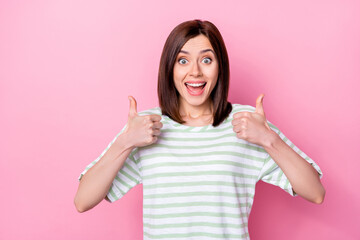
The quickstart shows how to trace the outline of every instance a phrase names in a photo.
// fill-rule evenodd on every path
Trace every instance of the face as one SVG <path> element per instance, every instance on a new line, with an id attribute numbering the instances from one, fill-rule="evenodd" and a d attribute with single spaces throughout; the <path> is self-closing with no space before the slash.
<path id="1" fill-rule="evenodd" d="M 173 71 L 174 84 L 180 95 L 180 103 L 182 107 L 193 106 L 199 106 L 203 107 L 210 104 L 210 95 L 216 84 L 218 76 L 218 62 L 216 58 L 215 53 L 208 38 L 204 35 L 201 34 L 188 40 L 182 48 L 176 59 Z"/>

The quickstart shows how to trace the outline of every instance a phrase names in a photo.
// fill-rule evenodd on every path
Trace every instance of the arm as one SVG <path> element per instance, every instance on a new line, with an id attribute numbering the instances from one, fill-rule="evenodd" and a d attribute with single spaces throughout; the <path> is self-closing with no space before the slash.
<path id="1" fill-rule="evenodd" d="M 314 203 L 322 203 L 325 195 L 325 190 L 322 185 L 317 171 L 304 159 L 282 140 L 279 135 L 272 130 L 267 123 L 262 103 L 263 95 L 260 95 L 256 102 L 256 109 L 254 113 L 246 112 L 241 112 L 234 114 L 234 119 L 232 123 L 237 136 L 239 138 L 264 147 L 264 148 L 285 174 L 292 186 L 294 191 L 303 198 Z"/>
<path id="2" fill-rule="evenodd" d="M 282 170 L 290 182 L 294 191 L 300 196 L 309 201 L 315 203 L 319 204 L 323 202 L 325 195 L 325 190 L 321 184 L 318 172 L 304 159 L 298 154 L 280 138 L 278 134 L 271 130 L 266 136 L 263 147 Z"/>
<path id="3" fill-rule="evenodd" d="M 143 116 L 138 115 L 136 107 L 136 100 L 131 96 L 129 96 L 130 103 L 130 107 L 127 125 L 123 132 L 118 137 L 98 162 L 89 169 L 81 179 L 74 201 L 76 208 L 79 212 L 83 212 L 92 208 L 102 201 L 107 194 L 117 174 L 124 164 L 127 158 L 134 148 L 150 145 L 157 141 L 157 138 L 160 134 L 160 130 L 162 127 L 161 116 L 155 114 Z"/>
<path id="4" fill-rule="evenodd" d="M 76 208 L 79 212 L 83 212 L 88 210 L 94 207 L 103 200 L 107 193 L 117 173 L 122 167 L 133 148 L 127 145 L 125 141 L 126 136 L 123 132 L 111 146 L 102 158 L 92 167 L 87 171 L 85 175 L 81 178 L 77 192 L 74 199 L 74 203 Z"/>

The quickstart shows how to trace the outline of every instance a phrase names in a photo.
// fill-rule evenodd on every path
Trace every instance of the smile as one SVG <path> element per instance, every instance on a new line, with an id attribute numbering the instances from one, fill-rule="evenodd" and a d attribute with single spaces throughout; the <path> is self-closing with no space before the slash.
<path id="1" fill-rule="evenodd" d="M 206 82 L 186 82 L 185 85 L 187 89 L 189 94 L 193 96 L 197 96 L 201 95 L 204 91 L 204 88 L 206 84 Z"/>
<path id="2" fill-rule="evenodd" d="M 195 87 L 205 86 L 206 82 L 202 82 L 204 83 L 185 83 L 185 84 L 190 86 Z"/>

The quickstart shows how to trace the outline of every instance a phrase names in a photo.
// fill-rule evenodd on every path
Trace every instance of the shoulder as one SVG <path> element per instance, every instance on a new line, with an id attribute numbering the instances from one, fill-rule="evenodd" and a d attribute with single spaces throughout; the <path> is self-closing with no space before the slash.
<path id="1" fill-rule="evenodd" d="M 138 112 L 139 117 L 140 116 L 153 115 L 153 114 L 158 115 L 162 118 L 161 119 L 160 121 L 164 124 L 164 129 L 165 127 L 165 125 L 169 123 L 172 123 L 176 125 L 178 123 L 173 122 L 167 115 L 163 115 L 162 112 L 161 108 L 159 106 Z"/>
<path id="2" fill-rule="evenodd" d="M 234 103 L 232 105 L 232 110 L 230 114 L 232 115 L 238 112 L 253 112 L 255 111 L 255 107 L 254 107 L 250 105 L 245 105 Z"/>
<path id="3" fill-rule="evenodd" d="M 153 114 L 162 115 L 161 108 L 159 107 L 154 107 L 152 108 L 138 112 L 138 113 L 140 116 L 149 115 Z"/>
<path id="4" fill-rule="evenodd" d="M 230 112 L 230 117 L 233 118 L 233 114 L 237 113 L 238 112 L 255 112 L 255 107 L 254 107 L 250 105 L 232 104 L 232 109 L 233 107 L 231 114 Z M 277 127 L 273 124 L 267 120 L 267 122 L 272 130 L 273 130 L 279 134 L 280 132 L 279 128 Z"/>

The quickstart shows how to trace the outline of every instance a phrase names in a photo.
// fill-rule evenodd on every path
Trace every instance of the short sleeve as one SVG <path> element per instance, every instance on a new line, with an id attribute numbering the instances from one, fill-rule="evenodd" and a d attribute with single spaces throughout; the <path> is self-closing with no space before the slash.
<path id="1" fill-rule="evenodd" d="M 138 148 L 134 148 L 125 161 L 124 165 L 118 172 L 107 194 L 107 199 L 109 202 L 113 202 L 119 199 L 127 193 L 131 189 L 138 184 L 142 183 L 142 178 L 139 165 L 139 161 L 137 151 L 138 153 Z M 115 137 L 108 145 L 104 151 L 102 152 L 100 156 L 88 165 L 80 175 L 78 179 L 80 181 L 83 175 L 102 158 L 105 154 L 121 133 L 126 129 L 126 124 L 124 127 Z"/>
<path id="2" fill-rule="evenodd" d="M 292 196 L 298 196 L 293 190 L 291 184 L 286 176 L 280 167 L 274 161 L 268 153 L 265 160 L 258 179 L 281 188 L 287 192 Z M 292 143 L 279 129 L 272 124 L 268 122 L 271 129 L 275 131 L 286 144 L 288 145 L 304 159 L 311 164 L 314 169 L 318 172 L 320 179 L 323 175 L 319 166 L 310 158 L 303 152 Z"/>

